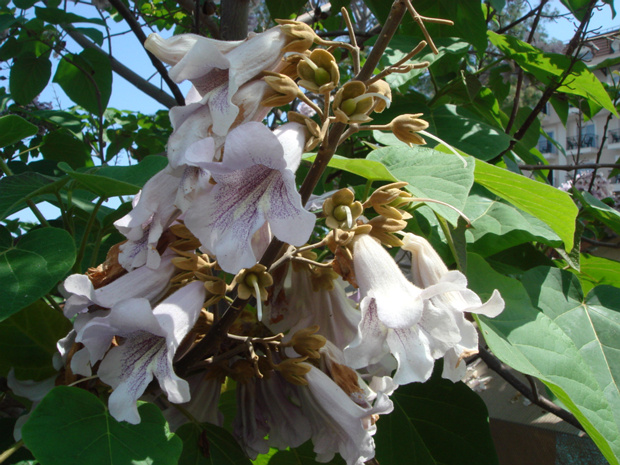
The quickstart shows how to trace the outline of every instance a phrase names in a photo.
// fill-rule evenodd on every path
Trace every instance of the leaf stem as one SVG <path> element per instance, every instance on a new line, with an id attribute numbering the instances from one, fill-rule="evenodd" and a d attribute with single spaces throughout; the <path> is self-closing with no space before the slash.
<path id="1" fill-rule="evenodd" d="M 12 446 L 1 454 L 0 455 L 0 463 L 2 463 L 18 450 L 24 445 L 24 443 L 23 439 L 18 441 Z"/>
<path id="2" fill-rule="evenodd" d="M 79 273 L 81 270 L 81 263 L 85 253 L 86 247 L 88 243 L 88 239 L 93 226 L 99 209 L 103 203 L 107 199 L 104 197 L 100 197 L 95 206 L 90 216 L 85 229 L 80 246 L 76 259 L 74 266 L 74 271 Z"/>

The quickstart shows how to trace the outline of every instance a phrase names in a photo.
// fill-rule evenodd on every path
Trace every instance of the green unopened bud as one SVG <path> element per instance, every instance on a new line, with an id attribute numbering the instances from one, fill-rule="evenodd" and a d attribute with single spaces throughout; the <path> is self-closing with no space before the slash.
<path id="1" fill-rule="evenodd" d="M 330 75 L 325 69 L 321 68 L 317 68 L 314 72 L 314 79 L 315 83 L 321 86 L 328 83 L 331 79 Z"/>
<path id="2" fill-rule="evenodd" d="M 336 229 L 352 229 L 355 225 L 355 220 L 362 214 L 363 210 L 362 204 L 358 201 L 355 201 L 354 193 L 349 189 L 344 188 L 338 191 L 331 197 L 326 200 L 323 205 L 323 211 L 326 216 L 326 225 L 331 228 Z"/>
<path id="3" fill-rule="evenodd" d="M 348 99 L 344 101 L 343 101 L 340 107 L 340 108 L 347 116 L 351 116 L 355 111 L 357 106 L 357 101 L 356 103 L 354 99 Z"/>

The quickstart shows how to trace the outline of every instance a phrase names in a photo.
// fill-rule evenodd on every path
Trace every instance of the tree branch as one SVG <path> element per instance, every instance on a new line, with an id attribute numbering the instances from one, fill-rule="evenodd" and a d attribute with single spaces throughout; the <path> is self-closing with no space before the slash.
<path id="1" fill-rule="evenodd" d="M 107 53 L 82 34 L 69 26 L 63 26 L 63 28 L 72 39 L 82 47 L 94 49 L 105 55 L 109 58 L 113 71 L 133 85 L 138 89 L 168 108 L 178 105 L 174 98 L 133 71 Z"/>
<path id="2" fill-rule="evenodd" d="M 586 431 L 573 414 L 561 408 L 546 398 L 539 395 L 535 395 L 531 388 L 529 387 L 515 376 L 510 369 L 497 358 L 487 350 L 480 346 L 479 351 L 480 356 L 490 369 L 494 371 L 502 377 L 507 382 L 534 404 L 553 414 L 582 431 Z"/>
<path id="3" fill-rule="evenodd" d="M 133 32 L 139 40 L 141 44 L 144 44 L 146 40 L 146 36 L 137 20 L 132 13 L 121 0 L 109 0 L 111 5 L 114 7 L 128 24 Z M 157 57 L 147 50 L 145 50 L 152 63 L 167 84 L 175 98 L 177 105 L 181 106 L 185 105 L 185 98 L 178 87 L 168 75 L 168 71 L 162 62 Z"/>
<path id="4" fill-rule="evenodd" d="M 247 38 L 248 30 L 249 0 L 222 0 L 221 5 L 220 32 L 223 40 L 242 40 Z"/>
<path id="5" fill-rule="evenodd" d="M 608 163 L 588 163 L 586 164 L 554 164 L 544 165 L 540 164 L 533 165 L 529 164 L 519 165 L 520 169 L 529 171 L 542 170 L 550 170 L 569 171 L 573 171 L 581 169 L 592 169 L 605 168 L 620 169 L 620 164 Z"/>

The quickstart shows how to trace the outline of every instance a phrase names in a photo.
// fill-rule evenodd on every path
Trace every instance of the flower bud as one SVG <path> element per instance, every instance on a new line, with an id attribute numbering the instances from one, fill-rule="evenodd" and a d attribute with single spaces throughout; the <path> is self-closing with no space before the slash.
<path id="1" fill-rule="evenodd" d="M 338 191 L 324 202 L 323 207 L 323 211 L 326 216 L 326 225 L 333 229 L 352 229 L 355 225 L 355 221 L 363 212 L 363 206 L 359 201 L 355 201 L 354 193 L 349 189 L 345 188 Z"/>
<path id="2" fill-rule="evenodd" d="M 252 268 L 246 269 L 242 269 L 237 275 L 234 280 L 237 285 L 237 290 L 238 296 L 242 299 L 249 299 L 251 295 L 258 300 L 265 301 L 268 295 L 266 288 L 273 284 L 273 280 L 266 267 L 260 264 L 256 264 Z"/>
<path id="3" fill-rule="evenodd" d="M 290 111 L 287 114 L 288 120 L 291 122 L 295 122 L 306 126 L 307 133 L 306 143 L 304 147 L 304 151 L 308 152 L 315 148 L 321 141 L 321 132 L 320 127 L 315 121 L 308 117 L 299 113 Z"/>
<path id="4" fill-rule="evenodd" d="M 379 215 L 398 220 L 409 219 L 411 215 L 399 207 L 409 204 L 413 200 L 413 196 L 407 192 L 400 189 L 408 184 L 405 182 L 398 182 L 385 185 L 376 190 L 370 197 L 365 204 L 365 206 L 371 205 Z"/>
<path id="5" fill-rule="evenodd" d="M 308 357 L 301 357 L 299 358 L 287 359 L 274 367 L 278 371 L 279 371 L 288 382 L 295 385 L 307 385 L 308 383 L 305 376 L 312 368 L 308 363 L 303 363 Z"/>
<path id="6" fill-rule="evenodd" d="M 272 90 L 272 93 L 267 92 L 261 103 L 261 105 L 269 107 L 275 107 L 285 105 L 293 101 L 297 97 L 300 92 L 299 88 L 295 82 L 292 79 L 285 75 L 271 72 L 264 72 L 265 75 L 264 80 Z"/>
<path id="7" fill-rule="evenodd" d="M 386 97 L 390 103 L 392 99 L 392 95 L 391 88 L 387 82 L 383 80 L 378 80 L 368 86 L 368 91 L 374 93 L 380 94 Z M 388 106 L 389 108 L 389 103 L 382 99 L 377 99 L 373 111 L 379 113 L 383 112 Z"/>
<path id="8" fill-rule="evenodd" d="M 333 105 L 333 110 L 337 121 L 344 123 L 360 123 L 367 122 L 371 120 L 367 115 L 374 104 L 374 100 L 372 95 L 366 95 L 367 88 L 363 82 L 359 81 L 350 81 L 343 86 L 335 95 Z"/>
<path id="9" fill-rule="evenodd" d="M 407 225 L 406 221 L 393 218 L 389 218 L 382 216 L 378 216 L 367 222 L 373 227 L 369 234 L 373 237 L 377 239 L 383 244 L 388 247 L 402 247 L 403 242 L 396 236 L 393 233 L 403 230 Z"/>
<path id="10" fill-rule="evenodd" d="M 426 144 L 426 141 L 416 132 L 428 129 L 429 124 L 425 121 L 418 118 L 422 113 L 416 114 L 403 114 L 393 119 L 389 126 L 394 135 L 400 140 L 411 146 L 412 144 L 421 145 Z"/>
<path id="11" fill-rule="evenodd" d="M 312 92 L 323 93 L 330 91 L 336 87 L 339 83 L 340 76 L 338 66 L 332 54 L 323 49 L 314 49 L 308 58 L 304 58 L 297 64 L 297 72 L 301 79 L 299 85 L 307 89 Z"/>
<path id="12" fill-rule="evenodd" d="M 319 325 L 314 325 L 307 328 L 295 332 L 291 340 L 288 345 L 292 346 L 295 351 L 302 356 L 310 358 L 319 359 L 320 357 L 319 349 L 323 347 L 326 343 L 326 337 L 316 334 L 315 334 L 319 329 Z"/>
<path id="13" fill-rule="evenodd" d="M 318 37 L 312 28 L 308 25 L 301 22 L 290 20 L 277 19 L 276 21 L 280 26 L 283 33 L 289 36 L 289 43 L 283 48 L 283 52 L 297 52 L 302 53 L 310 48 L 314 42 Z"/>

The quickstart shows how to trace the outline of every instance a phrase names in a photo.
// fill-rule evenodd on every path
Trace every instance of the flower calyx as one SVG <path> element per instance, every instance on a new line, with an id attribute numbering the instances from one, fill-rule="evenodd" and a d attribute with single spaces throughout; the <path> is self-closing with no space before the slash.
<path id="1" fill-rule="evenodd" d="M 345 84 L 339 89 L 334 98 L 333 105 L 333 111 L 337 121 L 345 124 L 352 123 L 362 123 L 372 121 L 368 115 L 374 104 L 374 100 L 373 96 L 379 96 L 376 93 L 368 94 L 366 85 L 360 81 L 350 81 Z"/>
<path id="2" fill-rule="evenodd" d="M 302 53 L 310 48 L 314 42 L 319 41 L 320 39 L 313 29 L 307 24 L 297 21 L 291 20 L 277 19 L 275 20 L 280 26 L 281 31 L 289 37 L 289 43 L 283 48 L 283 52 L 297 52 Z"/>
<path id="3" fill-rule="evenodd" d="M 397 237 L 394 233 L 402 231 L 407 225 L 406 221 L 399 219 L 382 216 L 380 215 L 370 220 L 368 224 L 372 226 L 372 229 L 369 233 L 369 235 L 380 241 L 384 245 L 388 247 L 402 247 L 403 243 L 401 239 Z"/>
<path id="4" fill-rule="evenodd" d="M 273 92 L 267 92 L 261 103 L 261 105 L 269 107 L 275 107 L 285 105 L 291 102 L 300 95 L 300 90 L 294 80 L 283 74 L 265 71 L 263 80 L 268 84 L 272 91 Z"/>
<path id="5" fill-rule="evenodd" d="M 237 292 L 239 297 L 246 300 L 253 296 L 258 300 L 264 301 L 267 300 L 268 293 L 266 288 L 273 284 L 273 280 L 266 267 L 260 264 L 258 264 L 248 269 L 242 269 L 236 276 L 234 280 L 237 285 Z"/>
<path id="6" fill-rule="evenodd" d="M 414 201 L 414 197 L 409 193 L 401 189 L 409 184 L 405 182 L 397 182 L 385 185 L 377 189 L 364 204 L 366 208 L 370 206 L 380 215 L 397 220 L 407 220 L 413 216 L 400 208 Z"/>
<path id="7" fill-rule="evenodd" d="M 429 123 L 419 118 L 423 113 L 418 113 L 416 114 L 405 114 L 398 116 L 392 120 L 388 127 L 398 139 L 406 143 L 411 146 L 414 144 L 419 145 L 423 145 L 427 142 L 417 133 L 428 129 Z"/>
<path id="8" fill-rule="evenodd" d="M 297 72 L 300 78 L 299 85 L 312 92 L 325 93 L 334 89 L 339 83 L 340 75 L 337 63 L 333 55 L 325 49 L 316 49 L 311 52 L 309 57 L 303 55 L 297 66 Z"/>
<path id="9" fill-rule="evenodd" d="M 304 356 L 305 357 L 291 358 L 287 359 L 274 366 L 274 369 L 280 372 L 283 377 L 291 384 L 303 386 L 308 385 L 308 382 L 304 376 L 312 369 L 311 365 L 304 363 L 308 357 Z"/>
<path id="10" fill-rule="evenodd" d="M 289 111 L 286 116 L 290 122 L 295 122 L 306 126 L 307 134 L 306 143 L 304 147 L 304 152 L 309 152 L 317 146 L 322 141 L 323 137 L 320 126 L 312 119 L 300 113 Z"/>
<path id="11" fill-rule="evenodd" d="M 327 340 L 324 336 L 317 334 L 319 327 L 318 325 L 314 325 L 298 331 L 294 333 L 291 340 L 283 346 L 292 347 L 297 353 L 303 357 L 319 360 L 321 356 L 319 350 L 325 345 Z"/>
<path id="12" fill-rule="evenodd" d="M 355 195 L 349 188 L 343 188 L 334 194 L 323 203 L 323 211 L 326 216 L 326 225 L 333 229 L 352 230 L 356 225 L 355 221 L 363 212 L 363 206 L 359 201 L 355 201 Z"/>

